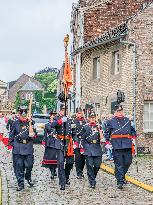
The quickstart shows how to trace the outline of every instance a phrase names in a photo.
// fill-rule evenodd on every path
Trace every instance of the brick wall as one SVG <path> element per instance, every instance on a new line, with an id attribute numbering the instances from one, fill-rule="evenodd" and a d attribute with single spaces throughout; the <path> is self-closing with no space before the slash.
<path id="1" fill-rule="evenodd" d="M 102 4 L 102 6 L 101 7 L 97 7 L 94 9 L 90 9 L 89 11 L 85 11 L 84 18 L 84 42 L 86 42 L 95 38 L 96 37 L 100 36 L 102 33 L 106 32 L 110 29 L 119 25 L 133 15 L 142 8 L 142 4 L 145 3 L 152 1 L 150 0 L 113 0 L 112 2 L 107 4 L 108 3 Z M 87 6 L 91 6 L 92 5 L 96 2 L 101 2 L 99 1 L 91 1 L 87 0 L 85 1 L 81 1 L 81 5 Z"/>
<path id="2" fill-rule="evenodd" d="M 112 0 L 79 0 L 79 3 L 81 7 L 87 7 L 99 4 L 103 3 L 112 2 Z"/>

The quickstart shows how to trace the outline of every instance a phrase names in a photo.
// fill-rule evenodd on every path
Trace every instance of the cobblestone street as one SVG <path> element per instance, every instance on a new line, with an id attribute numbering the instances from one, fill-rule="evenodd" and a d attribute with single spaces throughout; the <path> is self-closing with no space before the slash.
<path id="1" fill-rule="evenodd" d="M 55 204 L 62 205 L 70 204 L 73 205 L 84 205 L 88 204 L 97 205 L 103 204 L 104 205 L 125 205 L 153 205 L 153 194 L 146 191 L 131 184 L 126 185 L 122 192 L 116 189 L 115 181 L 114 177 L 102 171 L 99 172 L 97 179 L 97 186 L 95 190 L 91 190 L 88 186 L 87 176 L 84 180 L 79 180 L 75 178 L 75 169 L 71 175 L 71 184 L 69 187 L 67 186 L 65 191 L 60 191 L 58 184 L 58 179 L 52 180 L 50 179 L 50 175 L 48 170 L 41 167 L 41 162 L 43 154 L 44 148 L 40 145 L 35 145 L 35 162 L 33 172 L 33 179 L 35 182 L 35 187 L 29 188 L 27 184 L 25 186 L 25 190 L 21 192 L 16 192 L 16 180 L 12 169 L 11 152 L 6 149 L 2 143 L 0 143 L 0 167 L 3 183 L 2 182 L 3 201 L 3 205 L 55 205 Z M 140 156 L 139 161 L 139 172 L 137 175 L 135 164 L 134 162 L 130 170 L 130 175 L 138 179 L 151 185 L 153 185 L 153 158 L 149 157 L 141 158 Z"/>

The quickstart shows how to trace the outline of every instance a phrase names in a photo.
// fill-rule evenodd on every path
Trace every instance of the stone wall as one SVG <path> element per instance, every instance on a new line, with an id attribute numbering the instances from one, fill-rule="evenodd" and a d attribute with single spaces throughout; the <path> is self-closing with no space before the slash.
<path id="1" fill-rule="evenodd" d="M 132 49 L 127 46 L 123 46 L 121 43 L 117 42 L 116 43 L 90 50 L 84 53 L 82 57 L 83 60 L 81 70 L 81 75 L 82 97 L 82 106 L 84 107 L 86 103 L 100 103 L 101 107 L 101 113 L 103 112 L 107 113 L 107 114 L 111 112 L 111 101 L 116 101 L 117 95 L 116 96 L 118 89 L 125 93 L 126 100 L 124 106 L 126 114 L 132 114 L 133 104 L 133 86 L 132 82 L 133 78 L 132 69 Z M 116 75 L 111 75 L 112 53 L 117 50 L 119 50 L 121 55 L 121 70 L 120 74 Z M 101 67 L 100 75 L 100 79 L 92 80 L 93 58 L 96 57 L 100 57 L 100 69 Z"/>

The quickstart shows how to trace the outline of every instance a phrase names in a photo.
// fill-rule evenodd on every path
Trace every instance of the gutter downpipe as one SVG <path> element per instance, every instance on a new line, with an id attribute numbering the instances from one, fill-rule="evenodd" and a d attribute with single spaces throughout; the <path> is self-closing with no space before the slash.
<path id="1" fill-rule="evenodd" d="M 121 39 L 120 38 L 120 43 L 128 44 L 129 45 L 133 46 L 133 52 L 132 63 L 133 79 L 133 118 L 135 129 L 135 131 L 137 127 L 136 124 L 136 44 L 132 42 L 124 41 Z"/>

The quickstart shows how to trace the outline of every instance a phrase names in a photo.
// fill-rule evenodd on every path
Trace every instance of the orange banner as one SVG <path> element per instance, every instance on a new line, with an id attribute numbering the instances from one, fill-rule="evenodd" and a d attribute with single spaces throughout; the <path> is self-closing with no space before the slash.
<path id="1" fill-rule="evenodd" d="M 69 52 L 65 51 L 65 62 L 64 73 L 63 78 L 64 86 L 64 90 L 65 96 L 68 96 L 68 91 L 69 89 L 72 85 L 72 74 L 69 60 L 68 53 Z"/>

